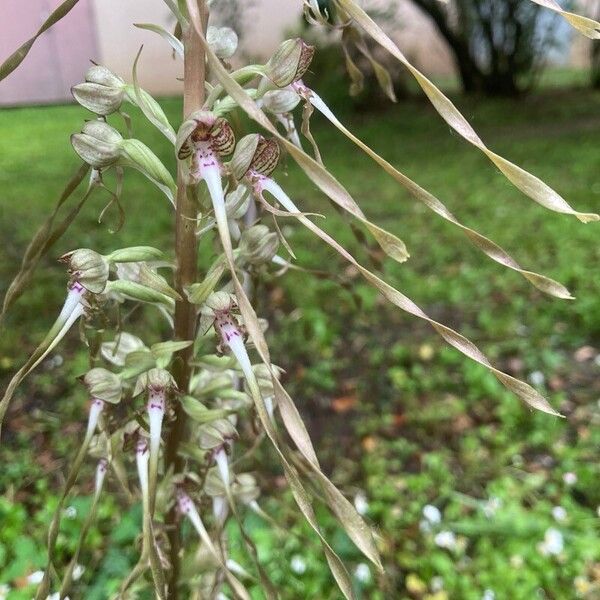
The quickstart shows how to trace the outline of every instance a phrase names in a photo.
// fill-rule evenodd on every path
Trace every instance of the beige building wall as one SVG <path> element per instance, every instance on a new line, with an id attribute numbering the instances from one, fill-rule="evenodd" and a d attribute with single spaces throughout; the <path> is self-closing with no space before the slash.
<path id="1" fill-rule="evenodd" d="M 59 102 L 71 99 L 70 87 L 82 79 L 90 59 L 103 64 L 130 81 L 132 64 L 140 45 L 144 46 L 138 72 L 141 85 L 155 95 L 171 95 L 181 92 L 182 60 L 173 57 L 169 45 L 157 34 L 134 27 L 134 23 L 150 22 L 172 30 L 175 22 L 163 0 L 82 0 L 66 18 L 39 39 L 19 69 L 0 86 L 0 105 L 40 102 Z M 418 67 L 428 74 L 450 74 L 455 70 L 451 55 L 430 21 L 410 0 L 400 0 L 398 16 L 387 23 L 380 19 L 380 23 L 397 42 L 404 53 Z M 264 60 L 271 54 L 286 33 L 298 30 L 303 0 L 255 0 L 247 12 L 243 49 L 245 55 Z M 61 0 L 28 0 L 26 9 L 23 0 L 0 0 L 0 60 L 4 59 L 39 27 L 50 11 L 59 4 Z M 590 42 L 574 31 L 570 48 L 570 65 L 582 67 L 589 65 Z M 592 15 L 599 10 L 597 0 L 578 0 L 578 9 L 583 14 Z M 389 6 L 389 0 L 364 0 L 365 7 Z"/>
<path id="2" fill-rule="evenodd" d="M 162 0 L 91 0 L 95 11 L 98 46 L 101 62 L 123 77 L 129 79 L 133 58 L 143 43 L 144 47 L 139 65 L 140 84 L 154 94 L 177 94 L 181 89 L 182 61 L 178 59 L 173 59 L 168 44 L 155 33 L 132 27 L 133 23 L 151 22 L 172 30 L 175 22 Z M 245 29 L 243 49 L 247 55 L 261 59 L 267 58 L 275 49 L 285 34 L 298 28 L 302 7 L 302 0 L 257 0 L 247 13 L 248 19 Z M 437 36 L 433 27 L 425 16 L 408 1 L 401 4 L 399 20 L 404 25 L 390 32 L 410 59 L 417 65 L 430 73 L 445 74 L 453 72 L 452 61 L 445 45 Z"/>
<path id="3" fill-rule="evenodd" d="M 150 23 L 159 24 L 172 32 L 175 22 L 163 0 L 91 0 L 96 16 L 96 29 L 100 56 L 102 63 L 123 77 L 129 80 L 133 60 L 140 46 L 144 46 L 138 69 L 140 85 L 157 95 L 179 93 L 182 85 L 178 80 L 182 75 L 183 66 L 180 58 L 173 59 L 168 43 L 155 33 L 133 27 L 133 23 Z M 251 25 L 247 27 L 244 46 L 249 55 L 264 58 L 269 56 L 281 40 L 283 32 L 297 24 L 301 13 L 301 0 L 260 0 L 249 14 Z"/>
<path id="4" fill-rule="evenodd" d="M 136 55 L 143 44 L 143 50 L 138 66 L 138 75 L 141 86 L 155 94 L 161 95 L 178 93 L 182 87 L 178 80 L 182 75 L 183 67 L 181 59 L 173 59 L 169 44 L 155 33 L 134 27 L 133 23 L 151 23 L 160 25 L 172 31 L 175 21 L 163 0 L 91 0 L 95 14 L 97 38 L 101 63 L 127 80 L 131 80 L 131 69 Z"/>

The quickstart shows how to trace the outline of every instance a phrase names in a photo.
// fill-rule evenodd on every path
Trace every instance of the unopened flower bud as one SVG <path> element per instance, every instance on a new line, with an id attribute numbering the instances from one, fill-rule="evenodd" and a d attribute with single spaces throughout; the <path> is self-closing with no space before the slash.
<path id="1" fill-rule="evenodd" d="M 225 207 L 228 218 L 233 219 L 240 219 L 246 214 L 250 205 L 251 198 L 250 191 L 246 186 L 240 185 L 233 191 L 227 194 L 225 201 Z"/>
<path id="2" fill-rule="evenodd" d="M 242 473 L 236 475 L 232 483 L 231 488 L 232 495 L 243 504 L 248 504 L 258 498 L 260 493 L 256 480 L 250 473 Z M 209 469 L 205 482 L 204 491 L 208 496 L 214 497 L 225 496 L 226 491 L 217 469 Z"/>
<path id="3" fill-rule="evenodd" d="M 269 90 L 263 97 L 263 105 L 265 109 L 274 114 L 283 114 L 293 111 L 299 103 L 301 98 L 293 89 Z"/>
<path id="4" fill-rule="evenodd" d="M 229 420 L 225 419 L 219 419 L 203 425 L 199 429 L 199 444 L 202 449 L 207 450 L 211 450 L 223 446 L 223 444 L 236 436 L 236 430 Z"/>
<path id="5" fill-rule="evenodd" d="M 152 393 L 159 392 L 165 394 L 177 388 L 176 384 L 172 376 L 166 369 L 154 368 L 139 376 L 133 393 L 135 396 L 145 391 Z"/>
<path id="6" fill-rule="evenodd" d="M 278 143 L 273 139 L 268 139 L 259 134 L 250 134 L 240 139 L 236 146 L 235 152 L 230 164 L 230 168 L 236 179 L 241 180 L 250 170 L 261 175 L 268 176 L 273 172 L 279 162 L 280 150 Z"/>
<path id="7" fill-rule="evenodd" d="M 300 38 L 295 38 L 283 42 L 276 51 L 267 64 L 266 76 L 278 87 L 283 88 L 302 78 L 306 72 L 312 60 L 315 50 L 314 46 L 308 45 Z"/>
<path id="8" fill-rule="evenodd" d="M 206 39 L 210 47 L 217 56 L 218 58 L 223 59 L 231 58 L 237 49 L 238 45 L 238 35 L 234 30 L 228 27 L 215 27 L 211 26 L 208 27 Z"/>
<path id="9" fill-rule="evenodd" d="M 120 144 L 120 164 L 134 168 L 138 170 L 160 187 L 168 189 L 173 196 L 176 191 L 176 186 L 172 176 L 168 170 L 156 155 L 143 143 L 139 140 L 131 138 L 122 140 Z"/>
<path id="10" fill-rule="evenodd" d="M 98 399 L 112 404 L 116 404 L 120 402 L 122 395 L 122 383 L 118 376 L 104 368 L 93 368 L 85 374 L 83 380 L 91 396 Z"/>
<path id="11" fill-rule="evenodd" d="M 221 291 L 214 292 L 206 299 L 206 306 L 214 312 L 228 312 L 237 305 L 235 296 L 227 292 Z"/>
<path id="12" fill-rule="evenodd" d="M 85 80 L 88 82 L 113 88 L 117 88 L 125 86 L 125 83 L 123 79 L 115 74 L 107 68 L 101 65 L 94 65 L 86 71 Z"/>
<path id="13" fill-rule="evenodd" d="M 234 487 L 234 494 L 242 503 L 247 504 L 255 500 L 259 497 L 260 493 L 256 480 L 250 473 L 243 473 L 236 476 L 236 484 Z"/>
<path id="14" fill-rule="evenodd" d="M 279 238 L 275 232 L 270 232 L 268 227 L 259 223 L 242 232 L 239 248 L 242 259 L 251 264 L 257 265 L 270 262 L 277 251 L 279 246 Z"/>
<path id="15" fill-rule="evenodd" d="M 274 395 L 274 388 L 272 376 L 272 372 L 275 376 L 278 380 L 283 370 L 279 367 L 275 365 L 272 365 L 270 370 L 265 363 L 260 363 L 252 366 L 260 390 L 263 397 L 269 397 Z"/>
<path id="16" fill-rule="evenodd" d="M 71 142 L 73 147 L 79 156 L 87 163 L 96 168 L 100 168 L 107 167 L 117 162 L 121 153 L 120 144 L 123 140 L 121 134 L 115 129 L 103 121 L 92 121 L 86 122 L 81 133 L 71 135 Z"/>
<path id="17" fill-rule="evenodd" d="M 100 351 L 104 359 L 116 366 L 121 367 L 125 366 L 128 354 L 146 349 L 144 342 L 139 338 L 127 332 L 123 331 L 116 335 L 112 342 L 102 342 Z"/>
<path id="18" fill-rule="evenodd" d="M 109 274 L 109 263 L 105 257 L 90 249 L 78 249 L 64 255 L 59 259 L 68 264 L 68 270 L 70 277 L 70 283 L 78 283 L 92 293 L 102 293 L 106 286 Z"/>
<path id="19" fill-rule="evenodd" d="M 119 109 L 122 103 L 124 96 L 124 89 L 125 85 L 124 81 L 105 67 L 97 65 L 93 65 L 86 74 L 85 82 L 72 87 L 71 91 L 77 102 L 92 112 L 103 116 L 111 114 Z"/>

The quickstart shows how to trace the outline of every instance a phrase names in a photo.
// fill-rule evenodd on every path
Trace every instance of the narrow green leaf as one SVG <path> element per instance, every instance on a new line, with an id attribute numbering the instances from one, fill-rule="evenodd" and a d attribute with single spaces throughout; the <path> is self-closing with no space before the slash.
<path id="1" fill-rule="evenodd" d="M 575 13 L 563 10 L 556 0 L 531 0 L 532 2 L 549 9 L 559 14 L 573 27 L 589 38 L 595 40 L 600 38 L 600 22 L 590 18 L 579 15 Z"/>
<path id="2" fill-rule="evenodd" d="M 465 139 L 484 153 L 504 174 L 515 186 L 532 199 L 547 208 L 556 212 L 573 215 L 583 222 L 596 221 L 600 219 L 599 215 L 591 213 L 581 213 L 576 211 L 554 190 L 538 178 L 510 162 L 492 151 L 486 146 L 470 124 L 451 101 L 423 74 L 409 62 L 397 46 L 354 0 L 335 0 L 337 5 L 375 40 L 403 64 L 415 78 L 437 111 L 447 123 Z"/>
<path id="3" fill-rule="evenodd" d="M 468 237 L 471 242 L 493 260 L 506 267 L 519 273 L 540 290 L 553 296 L 564 299 L 572 299 L 570 292 L 565 286 L 545 276 L 524 269 L 503 249 L 495 243 L 476 231 L 460 223 L 441 201 L 398 170 L 345 127 L 316 93 L 312 92 L 315 105 L 329 121 L 399 183 L 405 187 L 411 194 L 415 198 L 444 219 L 459 227 Z"/>
<path id="4" fill-rule="evenodd" d="M 36 34 L 22 45 L 9 57 L 8 57 L 0 67 L 0 82 L 16 69 L 24 59 L 37 39 L 46 31 L 70 12 L 79 0 L 66 0 L 54 10 L 44 22 Z"/>
<path id="5" fill-rule="evenodd" d="M 143 47 L 141 47 L 136 56 L 133 66 L 132 74 L 133 82 L 133 95 L 129 85 L 125 89 L 129 101 L 140 108 L 148 120 L 173 144 L 175 143 L 176 135 L 174 130 L 159 103 L 147 92 L 139 86 L 137 75 L 137 67 Z"/>
<path id="6" fill-rule="evenodd" d="M 135 23 L 134 26 L 140 29 L 148 30 L 158 34 L 166 40 L 170 45 L 177 55 L 183 58 L 184 52 L 183 43 L 172 34 L 161 26 L 155 24 L 143 23 Z"/>

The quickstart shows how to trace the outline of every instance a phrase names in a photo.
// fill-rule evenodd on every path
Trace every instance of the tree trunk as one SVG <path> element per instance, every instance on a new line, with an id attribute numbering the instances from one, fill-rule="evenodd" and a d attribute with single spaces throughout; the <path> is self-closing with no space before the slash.
<path id="1" fill-rule="evenodd" d="M 483 85 L 484 75 L 474 60 L 469 49 L 468 40 L 459 34 L 452 30 L 448 23 L 445 15 L 438 0 L 412 0 L 425 14 L 431 18 L 438 31 L 450 48 L 455 65 L 460 77 L 463 91 L 466 93 L 479 93 L 483 91 L 484 87 Z"/>

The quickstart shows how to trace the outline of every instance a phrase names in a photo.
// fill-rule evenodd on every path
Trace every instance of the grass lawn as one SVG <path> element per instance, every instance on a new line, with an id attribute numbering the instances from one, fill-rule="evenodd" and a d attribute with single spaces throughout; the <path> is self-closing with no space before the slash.
<path id="1" fill-rule="evenodd" d="M 477 151 L 452 132 L 425 102 L 410 100 L 381 113 L 341 113 L 351 129 L 397 167 L 440 198 L 460 220 L 502 245 L 526 268 L 549 275 L 567 285 L 577 300 L 568 302 L 547 298 L 516 273 L 503 269 L 472 246 L 463 234 L 418 203 L 321 120 L 313 125 L 327 167 L 346 186 L 370 218 L 398 235 L 407 245 L 412 258 L 404 265 L 383 261 L 384 277 L 428 312 L 471 338 L 503 369 L 538 386 L 567 419 L 532 413 L 502 388 L 492 376 L 445 345 L 428 326 L 388 306 L 329 249 L 291 222 L 280 223 L 302 266 L 341 275 L 347 286 L 298 271 L 268 279 L 257 292 L 259 312 L 268 315 L 272 326 L 268 333 L 275 361 L 287 370 L 286 384 L 304 414 L 328 472 L 349 496 L 367 501 L 366 516 L 380 532 L 386 576 L 366 572 L 359 554 L 324 512 L 322 519 L 332 542 L 356 575 L 357 594 L 364 599 L 404 598 L 478 600 L 490 589 L 500 599 L 600 597 L 598 422 L 600 322 L 599 226 L 549 212 L 515 190 Z M 65 360 L 48 362 L 16 397 L 0 452 L 0 524 L 0 582 L 12 585 L 14 599 L 32 597 L 25 576 L 44 565 L 44 531 L 78 433 L 85 399 L 72 379 L 88 367 L 73 332 L 60 351 Z M 489 147 L 542 178 L 580 210 L 600 212 L 600 93 L 555 90 L 516 101 L 457 100 Z M 68 139 L 90 115 L 74 105 L 0 111 L 0 233 L 2 237 L 0 287 L 4 289 L 16 272 L 22 251 L 78 164 Z M 148 244 L 170 251 L 172 215 L 168 203 L 139 174 L 127 171 L 123 199 L 127 216 L 124 228 L 114 235 L 96 219 L 108 198 L 96 195 L 40 267 L 32 285 L 7 316 L 0 341 L 0 375 L 6 380 L 52 322 L 64 294 L 66 277 L 56 257 L 79 246 L 104 251 L 127 245 Z M 250 518 L 249 526 L 271 575 L 288 599 L 338 597 L 317 544 L 293 509 L 289 496 L 266 488 L 264 505 L 293 535 L 283 535 Z M 121 514 L 115 500 L 105 500 L 82 561 L 86 566 L 77 597 L 102 600 L 134 562 L 138 507 Z M 287 159 L 277 178 L 301 209 L 326 214 L 323 226 L 365 263 L 382 257 L 358 243 L 349 225 Z M 89 503 L 84 484 L 72 503 L 77 516 L 66 520 L 58 543 L 61 556 L 67 561 Z M 172 168 L 175 159 L 165 140 L 132 110 L 135 135 L 151 147 Z M 178 125 L 179 101 L 162 102 L 173 124 Z M 200 264 L 206 266 L 215 252 L 211 239 L 203 243 Z M 441 511 L 440 523 L 425 519 L 422 509 L 430 503 Z M 151 337 L 162 333 L 159 323 L 144 325 Z M 266 486 L 276 485 L 279 471 L 275 465 Z M 551 546 L 559 535 L 563 547 Z M 292 558 L 298 568 L 290 575 Z"/>

